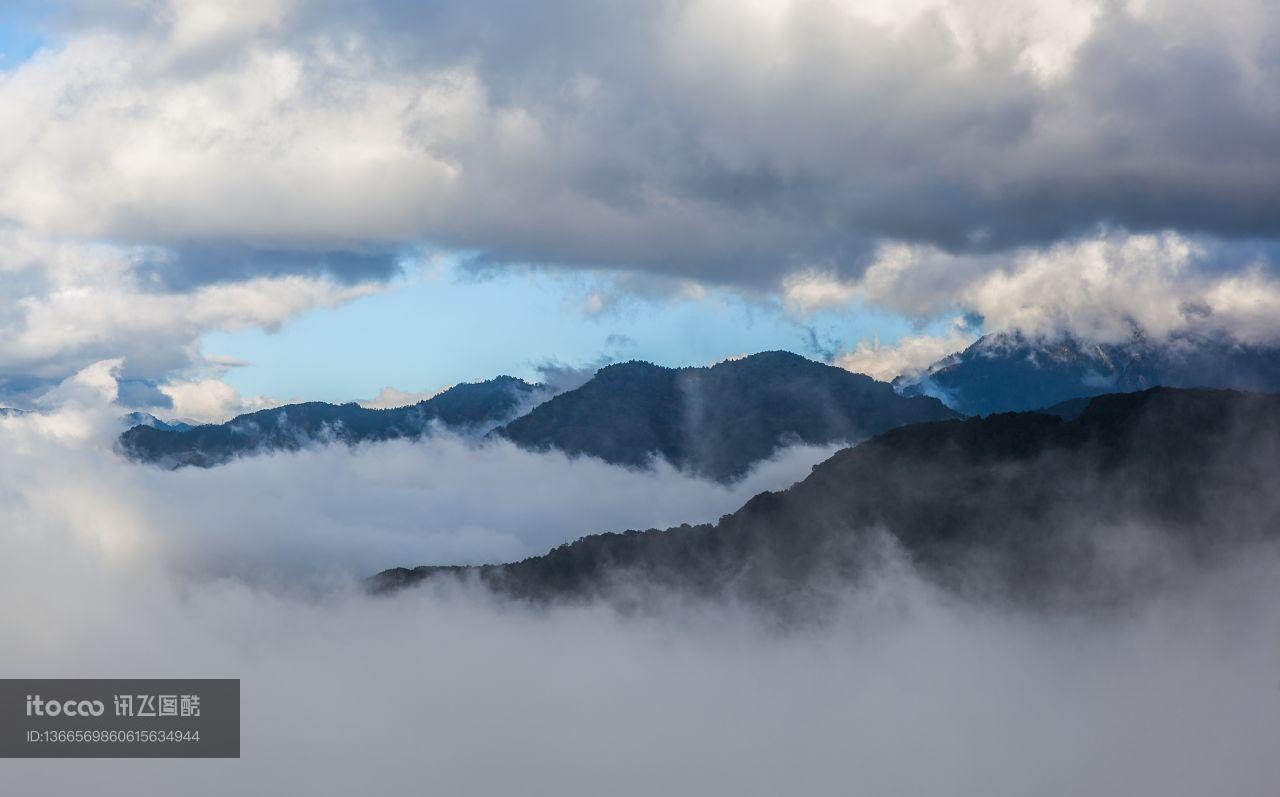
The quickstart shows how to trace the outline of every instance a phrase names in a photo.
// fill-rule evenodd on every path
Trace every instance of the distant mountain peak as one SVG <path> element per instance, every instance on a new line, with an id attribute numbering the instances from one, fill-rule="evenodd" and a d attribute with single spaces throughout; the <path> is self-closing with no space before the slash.
<path id="1" fill-rule="evenodd" d="M 741 357 L 723 360 L 717 363 L 712 367 L 731 366 L 737 363 L 753 364 L 772 363 L 787 363 L 808 366 L 825 366 L 825 364 L 807 358 L 803 356 L 787 350 L 767 350 Z"/>
<path id="2" fill-rule="evenodd" d="M 165 421 L 149 413 L 140 411 L 133 411 L 120 418 L 121 426 L 126 429 L 138 426 L 144 426 L 165 431 L 184 431 L 194 428 L 197 424 L 175 419 Z"/>
<path id="3" fill-rule="evenodd" d="M 1136 328 L 1131 339 L 1107 343 L 1091 342 L 1067 335 L 1034 338 L 1015 331 L 986 334 L 963 351 L 944 358 L 918 375 L 895 380 L 894 385 L 903 395 L 930 395 L 938 398 L 960 412 L 975 415 L 1049 407 L 1072 399 L 1114 392 L 1138 391 L 1157 386 L 1224 388 L 1268 392 L 1280 390 L 1280 348 L 1245 344 L 1225 337 L 1184 335 L 1157 342 Z"/>
<path id="4" fill-rule="evenodd" d="M 606 364 L 595 372 L 595 378 L 608 378 L 616 376 L 652 373 L 669 369 L 644 360 L 631 360 Z"/>
<path id="5" fill-rule="evenodd" d="M 637 360 L 602 367 L 593 378 L 574 390 L 560 394 L 494 432 L 530 449 L 541 450 L 555 448 L 571 454 L 593 456 L 615 464 L 642 467 L 658 456 L 683 470 L 721 480 L 733 480 L 786 445 L 846 443 L 903 423 L 955 416 L 933 398 L 903 399 L 889 385 L 784 351 L 770 351 L 700 367 L 668 368 Z"/>

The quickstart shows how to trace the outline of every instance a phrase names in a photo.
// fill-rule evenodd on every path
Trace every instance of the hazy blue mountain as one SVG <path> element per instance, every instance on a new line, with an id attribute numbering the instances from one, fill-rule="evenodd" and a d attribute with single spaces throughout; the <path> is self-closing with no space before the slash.
<path id="1" fill-rule="evenodd" d="M 319 442 L 357 443 L 421 437 L 437 425 L 462 433 L 482 434 L 520 413 L 544 395 L 542 388 L 507 375 L 484 382 L 458 385 L 418 404 L 392 409 L 368 409 L 354 403 L 338 405 L 320 402 L 299 403 L 242 415 L 224 423 L 184 429 L 165 429 L 150 425 L 138 425 L 126 431 L 119 440 L 122 453 L 134 460 L 170 467 L 193 466 L 208 467 L 225 463 L 238 456 L 276 450 L 294 450 Z"/>
<path id="2" fill-rule="evenodd" d="M 725 481 L 741 476 L 754 464 L 791 443 L 823 444 L 852 442 L 906 423 L 957 417 L 934 398 L 898 396 L 890 385 L 784 351 L 762 353 L 705 367 L 672 369 L 635 361 L 607 366 L 579 388 L 560 394 L 495 432 L 533 450 L 558 449 L 568 453 L 594 456 L 614 464 L 641 466 L 657 455 L 688 471 Z"/>
<path id="3" fill-rule="evenodd" d="M 1126 343 L 1105 345 L 1087 344 L 1071 338 L 1048 341 L 1032 340 L 1014 332 L 984 336 L 964 351 L 943 359 L 918 376 L 895 379 L 895 387 L 904 395 L 933 395 L 964 414 L 983 415 L 995 412 L 1021 411 L 1051 406 L 1073 398 L 1147 389 L 1156 386 L 1225 388 L 1263 392 L 1280 391 L 1280 348 L 1245 345 L 1218 338 L 1180 338 L 1157 344 L 1137 335 Z"/>
<path id="4" fill-rule="evenodd" d="M 1094 398 L 1074 421 L 1043 413 L 1022 413 L 909 425 L 837 453 L 788 491 L 762 493 L 716 524 L 594 535 L 518 563 L 470 568 L 390 569 L 371 579 L 374 590 L 387 590 L 459 572 L 472 572 L 501 595 L 533 602 L 603 598 L 624 606 L 643 604 L 650 589 L 714 599 L 748 600 L 787 613 L 809 613 L 827 604 L 846 585 L 880 569 L 889 555 L 899 553 L 932 582 L 973 598 L 1095 606 L 1160 584 L 1175 562 L 1204 562 L 1280 532 L 1280 396 L 1165 388 Z"/>
<path id="5" fill-rule="evenodd" d="M 125 430 L 138 426 L 145 426 L 164 431 L 189 431 L 197 425 L 178 420 L 172 419 L 168 421 L 163 421 L 150 413 L 135 411 L 121 417 L 120 421 Z"/>

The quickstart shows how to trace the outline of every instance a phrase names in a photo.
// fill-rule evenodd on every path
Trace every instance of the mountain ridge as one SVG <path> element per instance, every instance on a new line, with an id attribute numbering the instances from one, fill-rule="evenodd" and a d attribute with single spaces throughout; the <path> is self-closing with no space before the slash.
<path id="1" fill-rule="evenodd" d="M 119 439 L 120 451 L 131 460 L 173 468 L 189 466 L 212 467 L 242 456 L 273 451 L 293 451 L 317 442 L 334 441 L 350 444 L 398 439 L 417 439 L 429 434 L 434 424 L 457 432 L 483 434 L 508 419 L 541 396 L 543 388 L 506 375 L 482 382 L 460 384 L 415 404 L 389 409 L 370 409 L 355 403 L 304 402 L 243 414 L 223 423 L 179 429 L 137 425 L 124 432 Z"/>
<path id="2" fill-rule="evenodd" d="M 957 417 L 932 397 L 899 397 L 889 384 L 784 351 L 768 351 L 701 367 L 668 368 L 637 360 L 605 366 L 581 387 L 557 395 L 492 433 L 531 450 L 557 449 L 573 455 L 586 455 L 624 466 L 643 466 L 656 455 L 685 471 L 728 482 L 790 443 L 818 445 L 850 442 L 904 423 Z"/>
<path id="3" fill-rule="evenodd" d="M 637 360 L 604 366 L 582 385 L 558 394 L 509 376 L 470 385 L 459 385 L 418 404 L 389 410 L 366 409 L 355 404 L 299 403 L 238 416 L 224 423 L 183 429 L 146 419 L 120 436 L 120 451 L 133 460 L 168 467 L 213 467 L 245 455 L 278 450 L 294 450 L 318 442 L 354 443 L 423 436 L 432 421 L 456 430 L 504 439 L 531 451 L 557 449 L 573 456 L 594 456 L 616 466 L 645 467 L 658 457 L 692 474 L 729 483 L 788 445 L 846 443 L 908 422 L 957 417 L 933 397 L 900 397 L 890 385 L 788 352 L 772 351 L 701 367 L 668 368 Z"/>
<path id="4" fill-rule="evenodd" d="M 1095 397 L 1073 421 L 1045 413 L 1006 413 L 901 426 L 837 453 L 788 490 L 760 493 L 714 524 L 591 535 L 521 562 L 468 568 L 426 566 L 388 569 L 370 579 L 371 589 L 382 593 L 447 575 L 474 577 L 503 597 L 539 603 L 604 599 L 624 605 L 644 604 L 653 590 L 719 600 L 742 600 L 785 612 L 806 613 L 881 566 L 885 550 L 896 552 L 933 583 L 967 596 L 1042 604 L 1107 602 L 1162 582 L 1168 561 L 1216 555 L 1249 541 L 1274 540 L 1280 527 L 1280 396 L 1211 390 L 1156 388 L 1148 391 Z"/>

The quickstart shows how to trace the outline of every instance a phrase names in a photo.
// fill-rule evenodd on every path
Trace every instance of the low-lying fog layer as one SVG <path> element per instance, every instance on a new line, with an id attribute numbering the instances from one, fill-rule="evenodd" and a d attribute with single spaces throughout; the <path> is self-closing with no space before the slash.
<path id="1" fill-rule="evenodd" d="M 243 685 L 243 759 L 214 761 L 15 760 L 0 763 L 0 784 L 11 794 L 512 794 L 648 794 L 1274 795 L 1280 791 L 1280 604 L 1275 599 L 1280 557 L 1262 551 L 1210 572 L 1188 573 L 1181 587 L 1099 618 L 963 605 L 921 583 L 900 564 L 847 596 L 845 607 L 829 624 L 782 631 L 733 606 L 673 607 L 637 618 L 621 618 L 600 607 L 529 611 L 470 592 L 413 591 L 371 599 L 340 578 L 320 589 L 317 573 L 364 573 L 393 561 L 478 560 L 531 552 L 591 529 L 714 517 L 754 487 L 727 491 L 665 471 L 641 475 L 500 448 L 472 451 L 455 442 L 249 460 L 224 469 L 168 473 L 121 464 L 101 448 L 108 411 L 85 401 L 51 417 L 4 421 L 0 434 L 0 674 L 11 677 L 240 677 Z M 802 475 L 778 466 L 775 484 Z"/>
<path id="2" fill-rule="evenodd" d="M 476 443 L 444 435 L 413 443 L 400 441 L 352 447 L 337 445 L 244 458 L 213 469 L 186 468 L 174 471 L 128 463 L 112 452 L 118 411 L 102 403 L 114 390 L 107 362 L 63 386 L 70 399 L 64 409 L 50 415 L 0 419 L 1 492 L 0 514 L 24 513 L 25 526 L 73 528 L 112 555 L 144 547 L 194 576 L 229 575 L 280 584 L 342 576 L 365 576 L 396 565 L 496 563 L 526 558 L 587 534 L 712 521 L 763 490 L 783 488 L 803 478 L 838 447 L 797 446 L 780 452 L 731 486 L 685 475 L 659 459 L 649 471 L 615 467 L 594 459 L 525 451 L 504 440 Z"/>

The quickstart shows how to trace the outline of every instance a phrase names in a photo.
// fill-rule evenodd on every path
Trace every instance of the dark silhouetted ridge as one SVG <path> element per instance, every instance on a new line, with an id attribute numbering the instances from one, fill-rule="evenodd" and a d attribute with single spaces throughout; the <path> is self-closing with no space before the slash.
<path id="1" fill-rule="evenodd" d="M 624 603 L 653 588 L 707 598 L 748 600 L 786 611 L 808 611 L 894 556 L 903 557 L 932 582 L 967 595 L 1037 601 L 1107 601 L 1158 583 L 1169 560 L 1210 558 L 1247 542 L 1273 539 L 1280 531 L 1280 397 L 1227 391 L 1161 389 L 1093 398 L 1074 421 L 1043 413 L 1012 413 L 904 426 L 837 453 L 788 491 L 761 493 L 715 524 L 590 536 L 518 563 L 480 568 L 400 568 L 375 576 L 374 589 L 394 589 L 445 573 L 471 573 L 502 595 L 528 601 L 607 599 Z"/>

